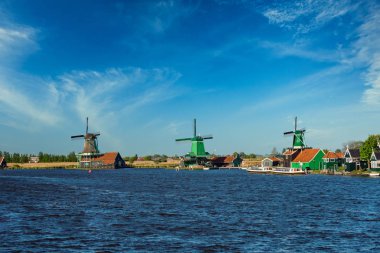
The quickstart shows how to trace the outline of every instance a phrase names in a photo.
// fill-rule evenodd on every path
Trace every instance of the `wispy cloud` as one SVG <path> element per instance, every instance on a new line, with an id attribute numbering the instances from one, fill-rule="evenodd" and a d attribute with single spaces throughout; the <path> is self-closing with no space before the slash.
<path id="1" fill-rule="evenodd" d="M 269 22 L 294 31 L 298 34 L 304 34 L 321 27 L 336 18 L 344 15 L 357 8 L 357 5 L 352 5 L 350 1 L 346 0 L 341 1 L 319 0 L 306 0 L 308 1 L 283 2 L 277 3 L 263 11 L 263 15 L 268 18 Z"/>
<path id="2" fill-rule="evenodd" d="M 380 6 L 372 6 L 370 14 L 365 22 L 359 27 L 358 32 L 359 38 L 354 45 L 354 49 L 356 53 L 356 61 L 359 62 L 368 67 L 364 75 L 366 87 L 366 90 L 363 95 L 363 101 L 367 104 L 373 106 L 380 106 Z"/>

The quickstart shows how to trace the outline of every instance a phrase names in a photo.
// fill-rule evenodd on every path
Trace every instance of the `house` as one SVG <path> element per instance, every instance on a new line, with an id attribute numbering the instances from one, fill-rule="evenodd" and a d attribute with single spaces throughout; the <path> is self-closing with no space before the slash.
<path id="1" fill-rule="evenodd" d="M 270 157 L 268 158 L 264 158 L 261 162 L 261 166 L 264 167 L 271 167 L 282 166 L 283 162 L 283 160 L 279 158 L 275 157 Z"/>
<path id="2" fill-rule="evenodd" d="M 239 155 L 234 156 L 230 155 L 232 156 L 228 156 L 212 157 L 210 160 L 212 167 L 240 167 L 243 161 Z"/>
<path id="3" fill-rule="evenodd" d="M 287 149 L 283 154 L 284 159 L 283 162 L 283 166 L 288 167 L 292 166 L 291 165 L 291 162 L 296 158 L 301 151 L 301 149 Z"/>
<path id="4" fill-rule="evenodd" d="M 108 153 L 100 154 L 94 157 L 89 158 L 85 156 L 82 156 L 80 161 L 79 163 L 79 167 L 86 168 L 91 168 L 108 169 L 112 169 L 125 168 L 126 166 L 125 162 L 122 158 L 118 152 L 110 152 Z"/>
<path id="5" fill-rule="evenodd" d="M 351 149 L 347 147 L 345 152 L 344 155 L 345 162 L 344 165 L 346 171 L 350 171 L 362 169 L 366 169 L 368 168 L 368 164 L 367 161 L 362 161 L 360 158 L 360 149 Z"/>
<path id="6" fill-rule="evenodd" d="M 343 153 L 337 153 L 330 151 L 323 156 L 323 169 L 335 171 L 339 168 L 338 167 L 342 166 L 343 162 L 344 162 Z"/>
<path id="7" fill-rule="evenodd" d="M 7 167 L 7 163 L 4 157 L 0 156 L 0 168 L 4 168 Z"/>
<path id="8" fill-rule="evenodd" d="M 39 157 L 37 156 L 30 156 L 29 159 L 29 163 L 38 163 L 39 161 Z"/>
<path id="9" fill-rule="evenodd" d="M 294 168 L 300 168 L 308 170 L 319 170 L 323 168 L 323 159 L 322 159 L 325 154 L 324 153 L 321 149 L 317 149 L 310 148 L 306 149 L 302 149 L 297 156 L 291 163 L 291 167 Z"/>
<path id="10" fill-rule="evenodd" d="M 380 151 L 377 151 L 377 152 L 373 150 L 371 156 L 370 160 L 371 162 L 371 170 L 378 171 L 380 171 Z"/>

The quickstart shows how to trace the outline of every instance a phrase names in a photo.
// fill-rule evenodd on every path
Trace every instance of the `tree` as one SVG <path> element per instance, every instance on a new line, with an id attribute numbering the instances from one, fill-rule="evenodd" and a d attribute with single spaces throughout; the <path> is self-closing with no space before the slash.
<path id="1" fill-rule="evenodd" d="M 378 147 L 378 142 L 380 139 L 380 135 L 370 135 L 364 142 L 361 146 L 360 149 L 360 155 L 361 159 L 369 161 L 368 162 L 368 163 L 370 167 L 370 158 L 373 150 Z"/>
<path id="2" fill-rule="evenodd" d="M 129 163 L 131 163 L 131 164 L 138 159 L 138 155 L 136 153 L 135 156 L 129 157 Z"/>
<path id="3" fill-rule="evenodd" d="M 337 149 L 336 148 L 335 153 L 342 153 L 342 150 L 341 149 Z"/>
<path id="4" fill-rule="evenodd" d="M 278 155 L 278 151 L 277 151 L 276 147 L 273 147 L 271 154 L 271 155 L 275 156 Z"/>
<path id="5" fill-rule="evenodd" d="M 348 145 L 349 150 L 350 149 L 358 149 L 363 145 L 363 141 L 350 141 L 346 143 L 343 143 L 343 149 L 346 149 Z"/>

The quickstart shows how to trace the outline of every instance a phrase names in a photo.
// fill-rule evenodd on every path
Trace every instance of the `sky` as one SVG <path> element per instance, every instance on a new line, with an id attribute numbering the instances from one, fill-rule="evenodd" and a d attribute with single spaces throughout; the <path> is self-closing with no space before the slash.
<path id="1" fill-rule="evenodd" d="M 380 1 L 319 0 L 293 1 L 206 0 L 183 1 L 177 0 L 148 1 L 88 0 L 1 0 L 0 8 L 0 150 L 8 152 L 66 154 L 72 151 L 81 152 L 83 140 L 71 140 L 69 136 L 85 133 L 86 117 L 89 117 L 89 132 L 100 132 L 99 147 L 101 152 L 118 151 L 124 156 L 155 154 L 180 155 L 190 151 L 190 142 L 175 142 L 175 138 L 192 137 L 192 119 L 197 118 L 197 132 L 202 135 L 212 134 L 214 139 L 205 141 L 206 151 L 217 154 L 230 154 L 234 152 L 269 154 L 274 147 L 279 151 L 291 145 L 292 137 L 283 137 L 283 132 L 294 129 L 294 117 L 298 116 L 298 126 L 306 129 L 305 140 L 308 146 L 334 150 L 351 140 L 364 140 L 371 134 L 380 134 Z"/>

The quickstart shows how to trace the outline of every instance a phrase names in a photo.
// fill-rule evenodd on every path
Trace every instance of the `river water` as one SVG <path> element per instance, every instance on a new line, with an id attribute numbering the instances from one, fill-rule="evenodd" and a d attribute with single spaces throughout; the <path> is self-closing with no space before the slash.
<path id="1" fill-rule="evenodd" d="M 67 170 L 0 170 L 0 252 L 20 251 L 37 252 L 380 252 L 380 179 L 371 178 L 313 175 L 298 176 L 252 175 L 240 170 L 200 171 L 180 171 L 157 169 L 125 169 L 121 170 L 93 171 L 90 175 L 87 171 Z"/>

